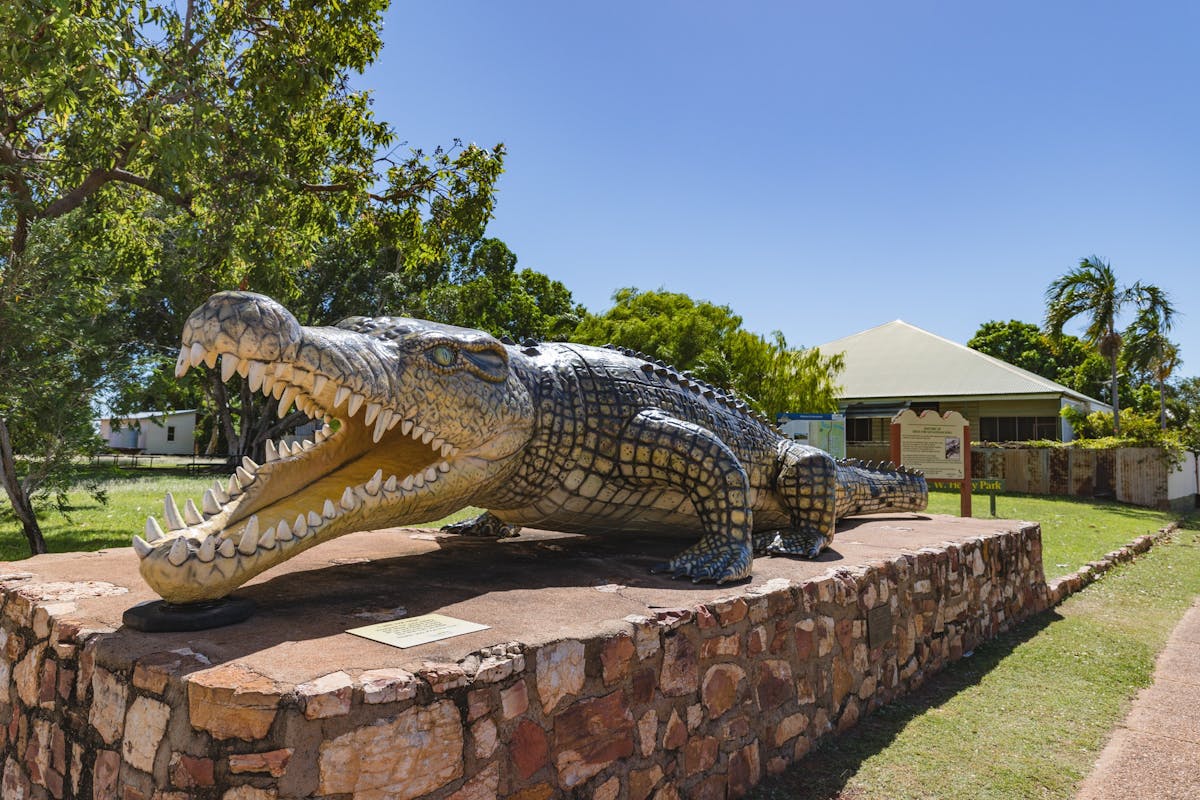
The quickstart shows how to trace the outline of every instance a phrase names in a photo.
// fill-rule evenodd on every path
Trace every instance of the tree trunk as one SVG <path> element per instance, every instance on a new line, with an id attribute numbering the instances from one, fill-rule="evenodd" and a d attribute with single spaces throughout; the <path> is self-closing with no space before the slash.
<path id="1" fill-rule="evenodd" d="M 1118 376 L 1117 357 L 1115 353 L 1110 359 L 1111 367 L 1111 383 L 1110 387 L 1111 397 L 1114 419 L 1114 436 L 1120 436 Z"/>
<path id="2" fill-rule="evenodd" d="M 234 429 L 228 394 L 217 370 L 210 370 L 212 381 L 212 391 L 218 417 L 218 423 L 227 443 L 227 455 L 231 458 L 235 456 L 235 449 L 238 443 Z"/>
<path id="3" fill-rule="evenodd" d="M 1167 428 L 1167 423 L 1165 407 L 1165 380 L 1160 380 L 1159 383 L 1160 405 L 1160 427 L 1164 432 Z"/>
<path id="4" fill-rule="evenodd" d="M 0 479 L 9 498 L 16 516 L 21 523 L 24 534 L 27 538 L 31 553 L 35 555 L 47 552 L 46 544 L 25 486 L 17 479 L 14 456 L 6 421 L 0 417 Z"/>

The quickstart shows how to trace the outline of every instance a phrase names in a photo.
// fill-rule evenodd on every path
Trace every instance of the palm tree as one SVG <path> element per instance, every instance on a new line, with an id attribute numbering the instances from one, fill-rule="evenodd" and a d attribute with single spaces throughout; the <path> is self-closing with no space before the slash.
<path id="1" fill-rule="evenodd" d="M 1154 286 L 1137 283 L 1129 287 L 1120 286 L 1110 265 L 1095 255 L 1080 260 L 1078 266 L 1053 281 L 1046 291 L 1046 328 L 1053 338 L 1061 337 L 1064 325 L 1076 317 L 1086 314 L 1087 326 L 1083 338 L 1094 346 L 1111 364 L 1111 396 L 1114 418 L 1114 434 L 1120 436 L 1118 378 L 1118 361 L 1124 340 L 1116 325 L 1121 309 L 1130 302 L 1135 302 L 1141 310 L 1151 310 L 1169 326 L 1173 310 L 1165 292 Z"/>
<path id="2" fill-rule="evenodd" d="M 1125 361 L 1138 369 L 1145 371 L 1158 385 L 1160 401 L 1160 426 L 1164 431 L 1167 427 L 1165 403 L 1166 399 L 1165 383 L 1181 363 L 1178 345 L 1168 340 L 1167 335 L 1172 327 L 1175 310 L 1165 292 L 1153 285 L 1136 284 L 1131 288 L 1135 294 L 1139 308 L 1138 314 L 1125 333 Z"/>

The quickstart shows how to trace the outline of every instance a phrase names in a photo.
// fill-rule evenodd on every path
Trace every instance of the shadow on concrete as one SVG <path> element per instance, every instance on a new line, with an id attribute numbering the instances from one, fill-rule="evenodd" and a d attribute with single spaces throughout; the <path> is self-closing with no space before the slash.
<path id="1" fill-rule="evenodd" d="M 793 764 L 781 775 L 767 778 L 747 796 L 747 800 L 857 800 L 864 795 L 847 785 L 866 760 L 886 749 L 914 719 L 945 704 L 961 692 L 977 684 L 1018 647 L 1052 624 L 1063 619 L 1055 610 L 1048 610 L 1025 621 L 1010 631 L 980 645 L 971 657 L 961 659 L 929 679 L 921 688 L 892 702 L 860 720 L 857 725 L 842 735 L 831 734 L 819 744 L 819 749 Z"/>

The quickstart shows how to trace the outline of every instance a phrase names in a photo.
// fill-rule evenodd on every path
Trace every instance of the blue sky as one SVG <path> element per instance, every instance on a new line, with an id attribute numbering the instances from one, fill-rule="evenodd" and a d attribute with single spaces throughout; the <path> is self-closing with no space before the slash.
<path id="1" fill-rule="evenodd" d="M 602 311 L 618 287 L 662 288 L 729 305 L 756 331 L 782 330 L 792 344 L 811 346 L 898 318 L 963 343 L 989 318 L 1041 322 L 1046 284 L 1091 253 L 1109 259 L 1121 280 L 1154 282 L 1168 291 L 1182 312 L 1173 337 L 1182 345 L 1183 375 L 1200 374 L 1200 283 L 1195 277 L 1200 247 L 1199 4 L 1087 2 L 729 3 L 689 2 L 499 3 L 462 0 L 454 3 L 396 3 L 386 17 L 382 57 L 357 83 L 374 92 L 376 113 L 412 145 L 431 148 L 457 137 L 487 146 L 503 141 L 509 150 L 491 234 L 505 240 L 525 265 L 562 280 L 590 310 Z"/>

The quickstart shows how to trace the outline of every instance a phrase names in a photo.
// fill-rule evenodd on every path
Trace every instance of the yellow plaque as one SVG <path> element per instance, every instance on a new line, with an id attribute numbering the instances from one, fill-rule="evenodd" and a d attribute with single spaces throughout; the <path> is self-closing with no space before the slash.
<path id="1" fill-rule="evenodd" d="M 952 411 L 943 416 L 931 411 L 925 411 L 919 416 L 909 408 L 893 418 L 893 423 L 900 426 L 900 460 L 905 466 L 921 469 L 928 479 L 960 480 L 964 478 L 964 429 L 969 423 L 958 412 Z"/>
<path id="2" fill-rule="evenodd" d="M 486 629 L 491 626 L 462 620 L 439 614 L 428 614 L 420 616 L 375 624 L 347 630 L 348 633 L 399 648 L 408 648 L 427 643 Z"/>

